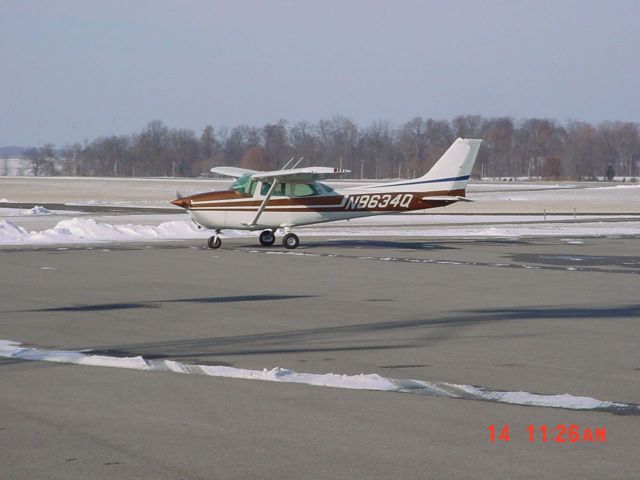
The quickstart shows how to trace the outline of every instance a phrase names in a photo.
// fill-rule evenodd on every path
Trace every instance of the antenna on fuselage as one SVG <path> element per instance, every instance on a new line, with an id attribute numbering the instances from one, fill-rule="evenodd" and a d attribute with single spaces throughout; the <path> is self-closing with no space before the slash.
<path id="1" fill-rule="evenodd" d="M 287 163 L 286 161 L 286 163 L 281 169 L 281 170 L 285 170 L 288 166 L 294 159 L 296 157 L 291 157 Z"/>

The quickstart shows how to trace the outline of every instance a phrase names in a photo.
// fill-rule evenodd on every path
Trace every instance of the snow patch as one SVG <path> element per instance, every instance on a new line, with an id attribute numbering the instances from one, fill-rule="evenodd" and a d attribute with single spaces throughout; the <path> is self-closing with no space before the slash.
<path id="1" fill-rule="evenodd" d="M 0 207 L 0 217 L 17 217 L 32 216 L 55 215 L 80 215 L 84 212 L 77 211 L 59 210 L 50 210 L 42 206 L 37 205 L 29 209 L 8 208 Z"/>
<path id="2" fill-rule="evenodd" d="M 591 190 L 612 190 L 633 189 L 640 189 L 640 184 L 636 184 L 634 185 L 618 185 L 614 186 L 598 187 L 593 187 L 587 189 Z"/>
<path id="3" fill-rule="evenodd" d="M 543 395 L 520 391 L 493 391 L 473 386 L 465 385 L 459 385 L 459 387 L 469 394 L 497 402 L 533 406 L 571 409 L 578 410 L 585 410 L 604 409 L 614 406 L 622 406 L 620 403 L 598 400 L 591 397 L 577 396 L 568 394 L 552 395 Z"/>
<path id="4" fill-rule="evenodd" d="M 28 215 L 47 215 L 51 214 L 51 211 L 46 208 L 45 207 L 36 205 L 27 212 Z"/>
<path id="5" fill-rule="evenodd" d="M 14 358 L 22 360 L 41 361 L 148 371 L 158 371 L 240 379 L 287 383 L 294 383 L 324 387 L 420 394 L 424 395 L 488 401 L 518 405 L 569 409 L 576 410 L 595 410 L 636 415 L 640 415 L 640 405 L 599 400 L 594 398 L 567 394 L 555 395 L 545 395 L 519 391 L 497 391 L 471 385 L 462 385 L 443 382 L 431 382 L 408 379 L 393 379 L 374 374 L 346 375 L 330 373 L 326 374 L 302 373 L 278 367 L 272 369 L 254 370 L 223 366 L 212 366 L 188 364 L 169 360 L 146 360 L 140 356 L 123 358 L 66 350 L 50 350 L 24 347 L 18 342 L 7 340 L 0 340 L 0 357 Z"/>

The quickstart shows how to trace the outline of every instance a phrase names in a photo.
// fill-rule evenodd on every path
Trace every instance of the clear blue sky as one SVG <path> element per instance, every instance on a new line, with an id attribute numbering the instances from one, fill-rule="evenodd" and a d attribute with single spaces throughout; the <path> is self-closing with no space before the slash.
<path id="1" fill-rule="evenodd" d="M 0 0 L 0 145 L 35 145 L 50 141 L 58 145 L 104 135 L 138 132 L 153 118 L 172 126 L 200 130 L 205 126 L 261 125 L 281 119 L 312 122 L 341 113 L 362 125 L 382 118 L 398 125 L 416 116 L 446 119 L 465 113 L 488 116 L 547 117 L 563 121 L 573 118 L 596 123 L 605 120 L 640 121 L 640 0 L 596 1 L 354 1 L 188 1 L 144 0 L 62 1 Z"/>

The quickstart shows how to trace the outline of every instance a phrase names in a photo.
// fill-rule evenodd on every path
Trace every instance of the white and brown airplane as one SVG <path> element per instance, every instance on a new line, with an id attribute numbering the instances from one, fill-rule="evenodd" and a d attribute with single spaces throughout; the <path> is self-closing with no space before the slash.
<path id="1" fill-rule="evenodd" d="M 225 229 L 263 230 L 258 239 L 263 246 L 274 245 L 276 230 L 284 229 L 283 245 L 290 250 L 299 246 L 299 237 L 291 231 L 298 226 L 377 215 L 400 213 L 409 211 L 447 206 L 458 201 L 470 201 L 465 196 L 465 189 L 482 140 L 458 138 L 429 171 L 420 178 L 336 190 L 318 181 L 350 172 L 349 170 L 326 167 L 287 168 L 292 159 L 281 170 L 264 172 L 233 167 L 213 167 L 211 172 L 236 178 L 229 189 L 197 194 L 176 199 L 170 203 L 186 209 L 196 224 L 215 231 L 215 235 L 208 239 L 208 246 L 215 249 L 221 246 L 220 232 Z"/>

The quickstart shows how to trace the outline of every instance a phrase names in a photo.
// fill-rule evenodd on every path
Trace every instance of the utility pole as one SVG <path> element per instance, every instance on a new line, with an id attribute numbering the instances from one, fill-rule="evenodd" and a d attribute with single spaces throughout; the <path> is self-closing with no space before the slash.
<path id="1" fill-rule="evenodd" d="M 72 176 L 77 176 L 77 161 L 76 146 L 74 143 L 72 151 Z M 75 122 L 74 124 L 74 130 L 75 128 Z"/>

